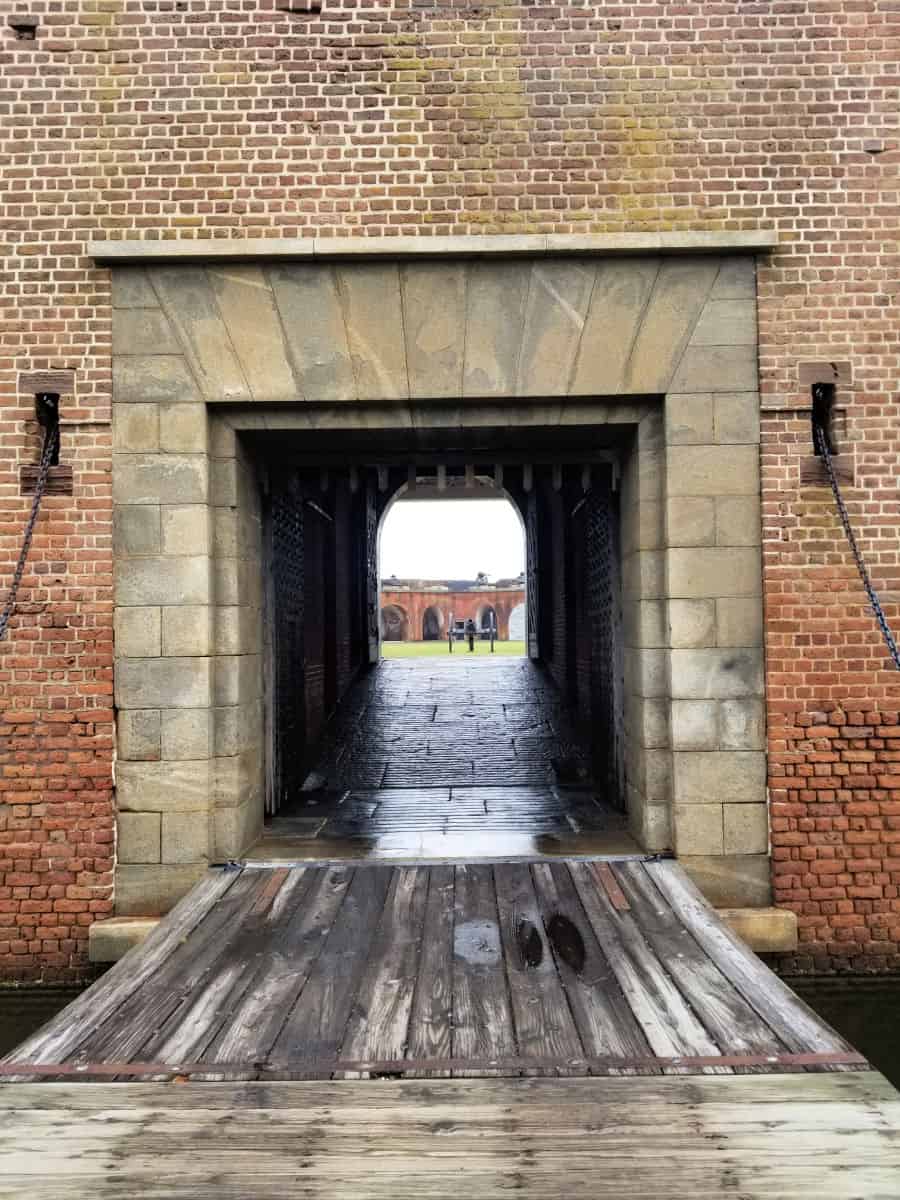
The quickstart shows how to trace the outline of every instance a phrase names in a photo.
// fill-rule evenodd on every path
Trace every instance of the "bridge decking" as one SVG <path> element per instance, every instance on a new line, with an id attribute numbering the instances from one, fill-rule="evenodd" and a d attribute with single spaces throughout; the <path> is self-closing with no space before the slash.
<path id="1" fill-rule="evenodd" d="M 414 1076 L 692 1074 L 865 1069 L 865 1060 L 818 1018 L 724 926 L 674 862 L 586 861 L 404 866 L 342 864 L 212 870 L 151 937 L 13 1054 L 5 1072 L 41 1077 L 161 1077 L 300 1079 L 377 1075 Z"/>
<path id="2" fill-rule="evenodd" d="M 0 1065 L 0 1200 L 29 1196 L 33 1200 L 285 1200 L 299 1196 L 346 1200 L 420 1200 L 466 1194 L 482 1200 L 584 1200 L 739 1196 L 743 1200 L 883 1200 L 900 1195 L 900 1095 L 730 933 L 674 863 L 627 860 L 399 866 L 338 864 L 213 870 L 139 947 Z"/>

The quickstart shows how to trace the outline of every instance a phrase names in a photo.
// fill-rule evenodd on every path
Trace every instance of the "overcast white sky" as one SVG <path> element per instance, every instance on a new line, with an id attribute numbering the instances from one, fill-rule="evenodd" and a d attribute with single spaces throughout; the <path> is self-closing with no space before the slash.
<path id="1" fill-rule="evenodd" d="M 525 567 L 524 535 L 519 519 L 510 503 L 505 500 L 399 500 L 388 512 L 382 528 L 380 569 L 382 578 L 399 577 L 473 579 L 480 570 L 491 579 L 516 577 Z"/>

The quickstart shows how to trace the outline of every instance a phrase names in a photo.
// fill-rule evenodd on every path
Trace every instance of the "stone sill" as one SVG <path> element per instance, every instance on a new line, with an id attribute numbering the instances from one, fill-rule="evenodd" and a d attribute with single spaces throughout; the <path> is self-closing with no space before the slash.
<path id="1" fill-rule="evenodd" d="M 622 234 L 421 236 L 322 238 L 250 238 L 129 240 L 88 242 L 87 253 L 101 265 L 269 259 L 308 260 L 427 258 L 532 257 L 570 255 L 725 254 L 770 253 L 778 244 L 775 230 L 757 230 Z"/>
<path id="2" fill-rule="evenodd" d="M 715 913 L 756 953 L 778 953 L 795 951 L 798 946 L 798 928 L 796 912 L 773 907 L 759 908 L 717 908 Z"/>
<path id="3" fill-rule="evenodd" d="M 763 953 L 790 952 L 796 950 L 798 943 L 796 914 L 788 910 L 767 907 L 758 909 L 748 908 L 716 909 L 717 914 L 755 951 Z M 117 961 L 131 949 L 145 940 L 159 922 L 159 917 L 117 917 L 93 923 L 89 931 L 89 958 L 92 963 L 109 963 Z"/>

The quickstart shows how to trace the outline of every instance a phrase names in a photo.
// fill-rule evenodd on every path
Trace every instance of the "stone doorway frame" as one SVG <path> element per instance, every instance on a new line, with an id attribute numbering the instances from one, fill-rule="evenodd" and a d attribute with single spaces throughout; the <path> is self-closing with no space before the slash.
<path id="1" fill-rule="evenodd" d="M 113 326 L 118 854 L 116 900 L 119 914 L 161 912 L 187 890 L 210 862 L 239 856 L 254 837 L 262 814 L 262 659 L 258 489 L 240 434 L 249 429 L 446 427 L 507 423 L 631 426 L 635 432 L 621 476 L 628 800 L 633 830 L 649 851 L 671 846 L 714 902 L 762 906 L 770 899 L 765 777 L 755 256 L 774 247 L 769 233 L 581 238 L 450 238 L 110 243 L 90 248 L 96 260 L 113 267 Z"/>

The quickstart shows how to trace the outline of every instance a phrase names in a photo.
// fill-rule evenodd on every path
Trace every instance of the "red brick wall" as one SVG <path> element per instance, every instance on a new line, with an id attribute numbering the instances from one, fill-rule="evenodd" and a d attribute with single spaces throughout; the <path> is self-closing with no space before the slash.
<path id="1" fill-rule="evenodd" d="M 776 227 L 782 249 L 760 268 L 761 373 L 767 404 L 805 402 L 796 364 L 808 359 L 851 363 L 844 443 L 855 448 L 856 482 L 849 503 L 892 618 L 898 619 L 897 460 L 898 133 L 895 125 L 900 44 L 896 0 L 812 0 L 802 5 L 745 2 L 552 7 L 326 1 L 322 17 L 274 12 L 274 1 L 29 0 L 40 22 L 36 41 L 20 43 L 6 24 L 0 30 L 0 301 L 9 333 L 0 358 L 0 559 L 10 563 L 27 507 L 18 490 L 18 466 L 33 456 L 32 399 L 18 388 L 18 372 L 63 367 L 77 372 L 76 398 L 64 401 L 64 458 L 75 468 L 75 496 L 53 500 L 39 530 L 12 640 L 0 650 L 4 726 L 0 839 L 0 974 L 59 973 L 82 965 L 85 927 L 109 902 L 111 815 L 109 416 L 109 283 L 84 254 L 89 237 L 621 231 Z M 809 760 L 800 722 L 837 709 L 896 719 L 900 701 L 824 493 L 798 486 L 809 431 L 803 415 L 772 410 L 763 420 L 770 717 L 776 807 L 784 803 L 786 771 Z M 819 852 L 814 821 L 845 818 L 775 808 L 779 898 L 801 910 L 805 942 L 821 964 L 884 964 L 884 943 L 898 944 L 897 911 L 876 928 L 871 951 L 841 938 L 824 904 L 852 902 L 854 916 L 897 903 L 885 827 L 875 896 L 807 897 L 782 865 Z M 852 806 L 890 803 L 854 776 L 839 800 L 848 822 L 863 818 Z"/>
<path id="2" fill-rule="evenodd" d="M 525 602 L 525 589 L 499 591 L 490 589 L 467 592 L 438 592 L 423 590 L 398 590 L 384 589 L 380 596 L 380 608 L 395 606 L 401 609 L 407 618 L 407 635 L 404 640 L 423 641 L 424 617 L 426 610 L 433 607 L 441 612 L 443 619 L 441 637 L 446 638 L 451 617 L 455 620 L 474 620 L 480 631 L 480 611 L 486 606 L 493 607 L 496 615 L 498 638 L 505 641 L 508 637 L 509 615 L 514 606 Z"/>

